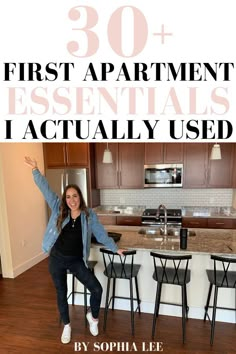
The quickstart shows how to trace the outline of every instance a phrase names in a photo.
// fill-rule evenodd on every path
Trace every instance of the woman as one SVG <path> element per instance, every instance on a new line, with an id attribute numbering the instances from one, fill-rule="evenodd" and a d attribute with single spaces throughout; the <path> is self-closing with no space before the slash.
<path id="1" fill-rule="evenodd" d="M 61 340 L 63 344 L 69 343 L 71 339 L 71 329 L 67 297 L 67 270 L 69 269 L 77 278 L 91 293 L 90 302 L 91 313 L 89 310 L 86 317 L 88 321 L 91 334 L 97 337 L 98 333 L 98 317 L 100 308 L 102 293 L 102 287 L 98 280 L 92 272 L 86 266 L 90 251 L 91 235 L 93 234 L 99 242 L 103 244 L 109 249 L 122 255 L 123 250 L 119 249 L 111 238 L 107 234 L 105 230 L 98 220 L 96 215 L 92 209 L 87 208 L 81 191 L 77 185 L 68 185 L 65 189 L 61 200 L 50 188 L 46 178 L 42 175 L 38 169 L 37 162 L 29 157 L 25 157 L 25 163 L 32 168 L 32 172 L 35 183 L 41 191 L 51 210 L 51 215 L 46 230 L 43 241 L 43 250 L 49 253 L 49 270 L 55 286 L 57 294 L 57 302 L 60 316 L 64 324 Z"/>

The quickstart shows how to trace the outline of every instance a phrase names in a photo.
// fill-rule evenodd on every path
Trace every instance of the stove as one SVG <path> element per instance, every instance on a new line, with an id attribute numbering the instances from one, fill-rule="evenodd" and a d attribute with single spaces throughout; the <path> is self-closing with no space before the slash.
<path id="1" fill-rule="evenodd" d="M 162 209 L 161 208 L 159 216 L 157 216 L 157 210 L 159 209 L 155 208 L 157 209 L 145 209 L 142 216 L 142 225 L 151 226 L 160 226 L 164 224 L 164 210 Z M 181 227 L 182 223 L 182 213 L 181 209 L 167 209 L 167 225 L 171 227 Z"/>

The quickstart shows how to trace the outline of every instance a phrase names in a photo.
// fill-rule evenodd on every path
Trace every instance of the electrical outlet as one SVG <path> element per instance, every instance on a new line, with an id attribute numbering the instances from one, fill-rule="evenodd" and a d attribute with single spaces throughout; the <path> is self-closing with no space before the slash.
<path id="1" fill-rule="evenodd" d="M 25 239 L 22 239 L 21 242 L 21 246 L 24 247 L 25 247 L 27 243 Z"/>

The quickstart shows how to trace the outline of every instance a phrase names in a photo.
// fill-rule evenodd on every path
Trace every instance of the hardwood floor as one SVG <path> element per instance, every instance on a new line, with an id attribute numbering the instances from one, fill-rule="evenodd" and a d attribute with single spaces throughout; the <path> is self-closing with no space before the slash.
<path id="1" fill-rule="evenodd" d="M 126 311 L 109 311 L 106 334 L 102 331 L 103 315 L 103 310 L 101 310 L 100 321 L 100 333 L 98 337 L 92 337 L 84 324 L 83 311 L 82 306 L 70 306 L 72 328 L 73 332 L 71 343 L 66 345 L 60 344 L 60 336 L 63 328 L 59 326 L 55 292 L 47 267 L 47 259 L 46 259 L 15 279 L 0 279 L 0 354 L 18 353 L 20 354 L 75 353 L 75 347 L 79 351 L 79 345 L 83 342 L 88 343 L 87 353 L 96 353 L 100 345 L 100 352 L 110 353 L 131 351 L 141 353 L 151 351 L 149 347 L 151 340 L 152 315 L 148 314 L 135 315 L 135 336 L 131 337 L 130 322 L 130 313 Z M 157 342 L 162 342 L 163 353 L 178 354 L 189 353 L 193 354 L 208 353 L 231 354 L 236 353 L 236 325 L 216 322 L 214 346 L 210 347 L 210 327 L 209 322 L 189 319 L 186 328 L 186 344 L 182 345 L 181 319 L 176 317 L 160 316 L 158 320 L 155 341 L 152 352 L 154 350 Z M 119 343 L 124 346 L 113 350 L 109 347 L 110 343 Z M 84 347 L 80 352 L 85 353 Z M 145 345 L 142 349 L 142 341 Z"/>

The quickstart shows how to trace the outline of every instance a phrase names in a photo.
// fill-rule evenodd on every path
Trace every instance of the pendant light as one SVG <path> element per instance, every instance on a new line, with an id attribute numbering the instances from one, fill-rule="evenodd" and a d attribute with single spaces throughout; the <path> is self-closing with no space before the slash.
<path id="1" fill-rule="evenodd" d="M 213 160 L 221 160 L 221 150 L 220 145 L 216 143 L 216 144 L 213 145 L 211 152 L 210 159 Z"/>
<path id="2" fill-rule="evenodd" d="M 108 147 L 108 143 L 107 142 L 107 147 L 104 151 L 103 158 L 103 163 L 104 163 L 108 164 L 113 162 L 112 155 L 112 154 Z"/>

